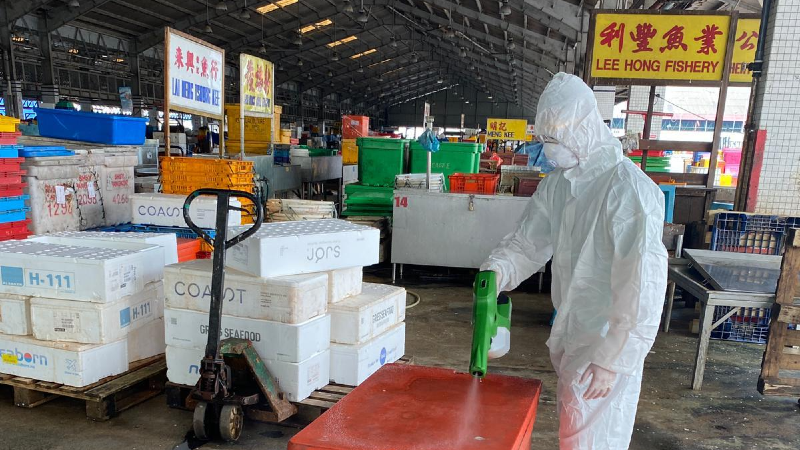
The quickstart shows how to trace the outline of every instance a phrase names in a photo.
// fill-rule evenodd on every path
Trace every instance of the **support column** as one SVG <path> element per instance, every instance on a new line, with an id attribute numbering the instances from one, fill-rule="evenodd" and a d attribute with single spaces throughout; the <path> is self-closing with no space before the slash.
<path id="1" fill-rule="evenodd" d="M 142 89 L 139 54 L 138 48 L 134 41 L 130 45 L 129 51 L 131 55 L 129 59 L 130 72 L 131 80 L 130 84 L 131 88 L 131 95 L 133 106 L 133 116 L 140 117 L 146 109 Z"/>
<path id="2" fill-rule="evenodd" d="M 13 48 L 11 38 L 11 30 L 4 24 L 0 29 L 0 47 L 2 48 L 3 62 L 3 66 L 5 77 L 3 81 L 3 92 L 5 103 L 6 115 L 12 117 L 23 118 L 22 95 L 22 85 L 21 81 L 17 80 Z"/>
<path id="3" fill-rule="evenodd" d="M 39 39 L 39 45 L 43 58 L 41 62 L 41 81 L 42 85 L 41 94 L 41 106 L 45 108 L 54 108 L 59 99 L 59 89 L 56 78 L 52 55 L 52 40 L 51 35 L 48 31 L 47 21 L 45 17 L 38 19 Z"/>
<path id="4" fill-rule="evenodd" d="M 751 163 L 748 168 L 750 174 L 746 198 L 746 209 L 757 213 L 793 216 L 800 215 L 800 192 L 797 188 L 797 178 L 800 173 L 800 147 L 796 126 L 800 111 L 800 91 L 797 87 L 797 79 L 800 74 L 800 52 L 796 44 L 800 41 L 800 30 L 787 18 L 800 16 L 800 0 L 772 0 L 766 35 L 764 39 L 764 68 L 755 96 L 753 109 L 755 129 L 751 137 L 755 139 L 755 152 L 750 159 L 761 163 Z"/>

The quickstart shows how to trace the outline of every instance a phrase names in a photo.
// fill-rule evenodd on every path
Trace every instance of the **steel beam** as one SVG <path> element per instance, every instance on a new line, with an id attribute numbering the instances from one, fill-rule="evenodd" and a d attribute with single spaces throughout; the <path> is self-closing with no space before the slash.
<path id="1" fill-rule="evenodd" d="M 82 0 L 79 7 L 75 8 L 71 8 L 65 3 L 58 7 L 48 12 L 48 32 L 52 32 L 89 12 L 94 9 L 99 7 L 111 1 L 112 0 Z"/>

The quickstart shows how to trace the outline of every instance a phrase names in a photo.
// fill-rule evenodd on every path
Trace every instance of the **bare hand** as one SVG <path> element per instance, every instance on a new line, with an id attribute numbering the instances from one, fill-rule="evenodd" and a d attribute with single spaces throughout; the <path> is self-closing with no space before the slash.
<path id="1" fill-rule="evenodd" d="M 616 373 L 605 369 L 592 363 L 588 367 L 580 379 L 580 384 L 585 384 L 591 375 L 591 382 L 583 396 L 585 400 L 593 400 L 607 397 L 610 393 L 616 378 Z"/>

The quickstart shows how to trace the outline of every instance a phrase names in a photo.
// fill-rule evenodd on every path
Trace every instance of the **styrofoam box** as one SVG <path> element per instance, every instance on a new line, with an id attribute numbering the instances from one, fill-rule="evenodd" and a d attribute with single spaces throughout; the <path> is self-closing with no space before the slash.
<path id="1" fill-rule="evenodd" d="M 128 368 L 127 341 L 123 339 L 109 344 L 85 344 L 43 341 L 25 336 L 0 335 L 0 373 L 25 377 L 37 380 L 58 383 L 76 387 L 82 387 L 96 382 L 103 378 L 126 372 Z"/>
<path id="2" fill-rule="evenodd" d="M 328 349 L 330 345 L 330 315 L 319 316 L 299 324 L 286 324 L 278 322 L 229 316 L 223 314 L 221 339 L 234 338 L 249 339 L 261 358 L 289 362 L 300 362 L 321 351 Z M 166 327 L 165 338 L 167 346 L 198 349 L 203 350 L 207 342 L 208 314 L 195 311 L 167 308 L 164 314 Z"/>
<path id="3" fill-rule="evenodd" d="M 32 331 L 30 319 L 30 297 L 11 294 L 0 294 L 0 333 L 16 335 L 30 335 Z"/>
<path id="4" fill-rule="evenodd" d="M 75 184 L 75 188 L 80 218 L 80 230 L 89 229 L 105 225 L 105 221 L 103 208 L 104 196 L 101 188 L 98 182 L 98 166 L 102 164 L 102 155 L 86 155 L 85 163 L 79 166 L 79 174 Z"/>
<path id="5" fill-rule="evenodd" d="M 45 239 L 38 239 L 42 236 L 35 236 L 30 239 L 54 243 L 59 243 L 67 245 L 92 246 L 86 242 L 95 240 L 106 241 L 114 241 L 161 246 L 164 250 L 164 265 L 176 264 L 178 260 L 176 235 L 172 233 L 155 233 L 121 232 L 81 231 L 68 231 L 66 232 L 54 233 L 47 235 Z"/>
<path id="6" fill-rule="evenodd" d="M 390 285 L 363 283 L 362 293 L 339 302 L 328 306 L 331 317 L 331 341 L 344 344 L 356 344 L 365 342 L 382 333 L 398 323 L 402 322 L 405 318 L 406 292 L 404 288 Z"/>
<path id="7" fill-rule="evenodd" d="M 369 341 L 357 345 L 331 344 L 331 358 L 330 381 L 336 383 L 354 386 L 358 386 L 385 364 L 395 362 L 405 354 L 405 323 L 401 323 Z"/>
<path id="8" fill-rule="evenodd" d="M 79 174 L 79 165 L 85 163 L 85 156 L 77 156 L 55 157 L 26 158 L 22 168 L 28 173 L 24 180 L 27 186 L 24 190 L 26 194 L 30 196 L 28 202 L 31 208 L 29 229 L 35 234 L 43 234 L 61 231 L 77 231 L 80 227 L 80 213 L 78 205 L 78 197 L 75 186 L 78 182 Z"/>
<path id="9" fill-rule="evenodd" d="M 140 193 L 131 195 L 132 223 L 163 226 L 187 227 L 183 214 L 183 207 L 186 197 L 185 195 L 162 194 L 150 194 Z M 190 217 L 199 228 L 216 229 L 216 198 L 202 196 L 193 200 L 190 210 Z M 241 211 L 229 211 L 228 226 L 241 226 Z M 231 197 L 229 204 L 233 207 L 241 207 L 241 202 Z"/>
<path id="10" fill-rule="evenodd" d="M 127 339 L 128 359 L 130 363 L 165 353 L 164 322 L 163 317 L 151 321 L 136 329 L 129 332 Z"/>
<path id="11" fill-rule="evenodd" d="M 267 359 L 262 359 L 271 374 L 276 380 L 280 389 L 284 392 L 289 401 L 296 402 L 306 399 L 316 390 L 325 386 L 329 383 L 330 373 L 330 350 L 324 350 L 299 363 L 292 363 Z M 173 383 L 191 386 L 195 385 L 199 377 L 199 370 L 200 362 L 204 355 L 204 350 L 180 348 L 167 346 L 166 350 L 167 368 L 167 379 Z"/>
<path id="12" fill-rule="evenodd" d="M 232 269 L 226 269 L 223 311 L 226 315 L 296 324 L 324 314 L 327 310 L 328 273 L 310 274 L 271 278 L 260 278 Z M 166 305 L 170 308 L 185 309 L 205 312 L 209 311 L 211 297 L 212 259 L 190 261 L 165 268 Z"/>
<path id="13" fill-rule="evenodd" d="M 363 273 L 363 266 L 334 270 L 329 272 L 329 277 L 328 281 L 329 285 L 328 294 L 329 303 L 336 303 L 348 297 L 360 294 L 362 289 Z"/>
<path id="14" fill-rule="evenodd" d="M 31 321 L 34 337 L 41 340 L 72 342 L 94 344 L 109 343 L 123 338 L 131 331 L 139 328 L 145 324 L 163 316 L 164 298 L 163 282 L 155 282 L 147 285 L 143 291 L 130 295 L 111 303 L 95 303 L 43 298 L 31 298 Z"/>
<path id="15" fill-rule="evenodd" d="M 79 247 L 27 240 L 0 242 L 0 292 L 16 294 L 101 303 L 111 302 L 143 290 L 146 283 L 163 279 L 163 251 L 162 247 L 107 241 L 92 241 L 93 247 Z M 137 246 L 139 250 L 129 249 Z"/>
<path id="16" fill-rule="evenodd" d="M 259 231 L 249 238 L 228 250 L 227 265 L 236 269 L 261 277 L 272 277 L 325 271 L 360 266 L 369 266 L 378 262 L 379 230 L 374 228 L 336 219 L 269 223 L 262 225 Z"/>
<path id="17" fill-rule="evenodd" d="M 138 156 L 134 154 L 130 155 L 116 154 L 106 154 L 103 165 L 99 167 L 98 182 L 103 192 L 103 210 L 105 218 L 105 225 L 110 226 L 132 222 L 132 209 L 130 203 L 130 198 L 134 193 L 134 168 L 138 163 Z"/>

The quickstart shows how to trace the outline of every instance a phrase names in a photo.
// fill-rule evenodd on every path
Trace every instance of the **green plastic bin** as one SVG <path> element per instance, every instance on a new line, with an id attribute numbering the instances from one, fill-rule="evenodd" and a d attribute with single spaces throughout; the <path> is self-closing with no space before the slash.
<path id="1" fill-rule="evenodd" d="M 345 211 L 343 215 L 379 215 L 392 216 L 392 205 L 394 196 L 392 187 L 386 187 L 366 186 L 359 184 L 350 184 L 345 186 Z"/>
<path id="2" fill-rule="evenodd" d="M 405 139 L 370 138 L 357 138 L 357 144 L 359 152 L 358 167 L 360 180 L 363 185 L 371 186 L 394 187 L 395 175 L 406 173 L 405 168 L 407 163 L 408 145 L 409 140 Z"/>
<path id="3" fill-rule="evenodd" d="M 483 149 L 483 145 L 478 143 L 457 143 L 441 142 L 439 151 L 431 154 L 431 173 L 443 173 L 445 178 L 445 190 L 449 192 L 449 175 L 456 173 L 479 173 L 480 165 L 480 155 Z M 410 173 L 427 173 L 427 151 L 418 142 L 412 141 L 410 147 Z"/>

